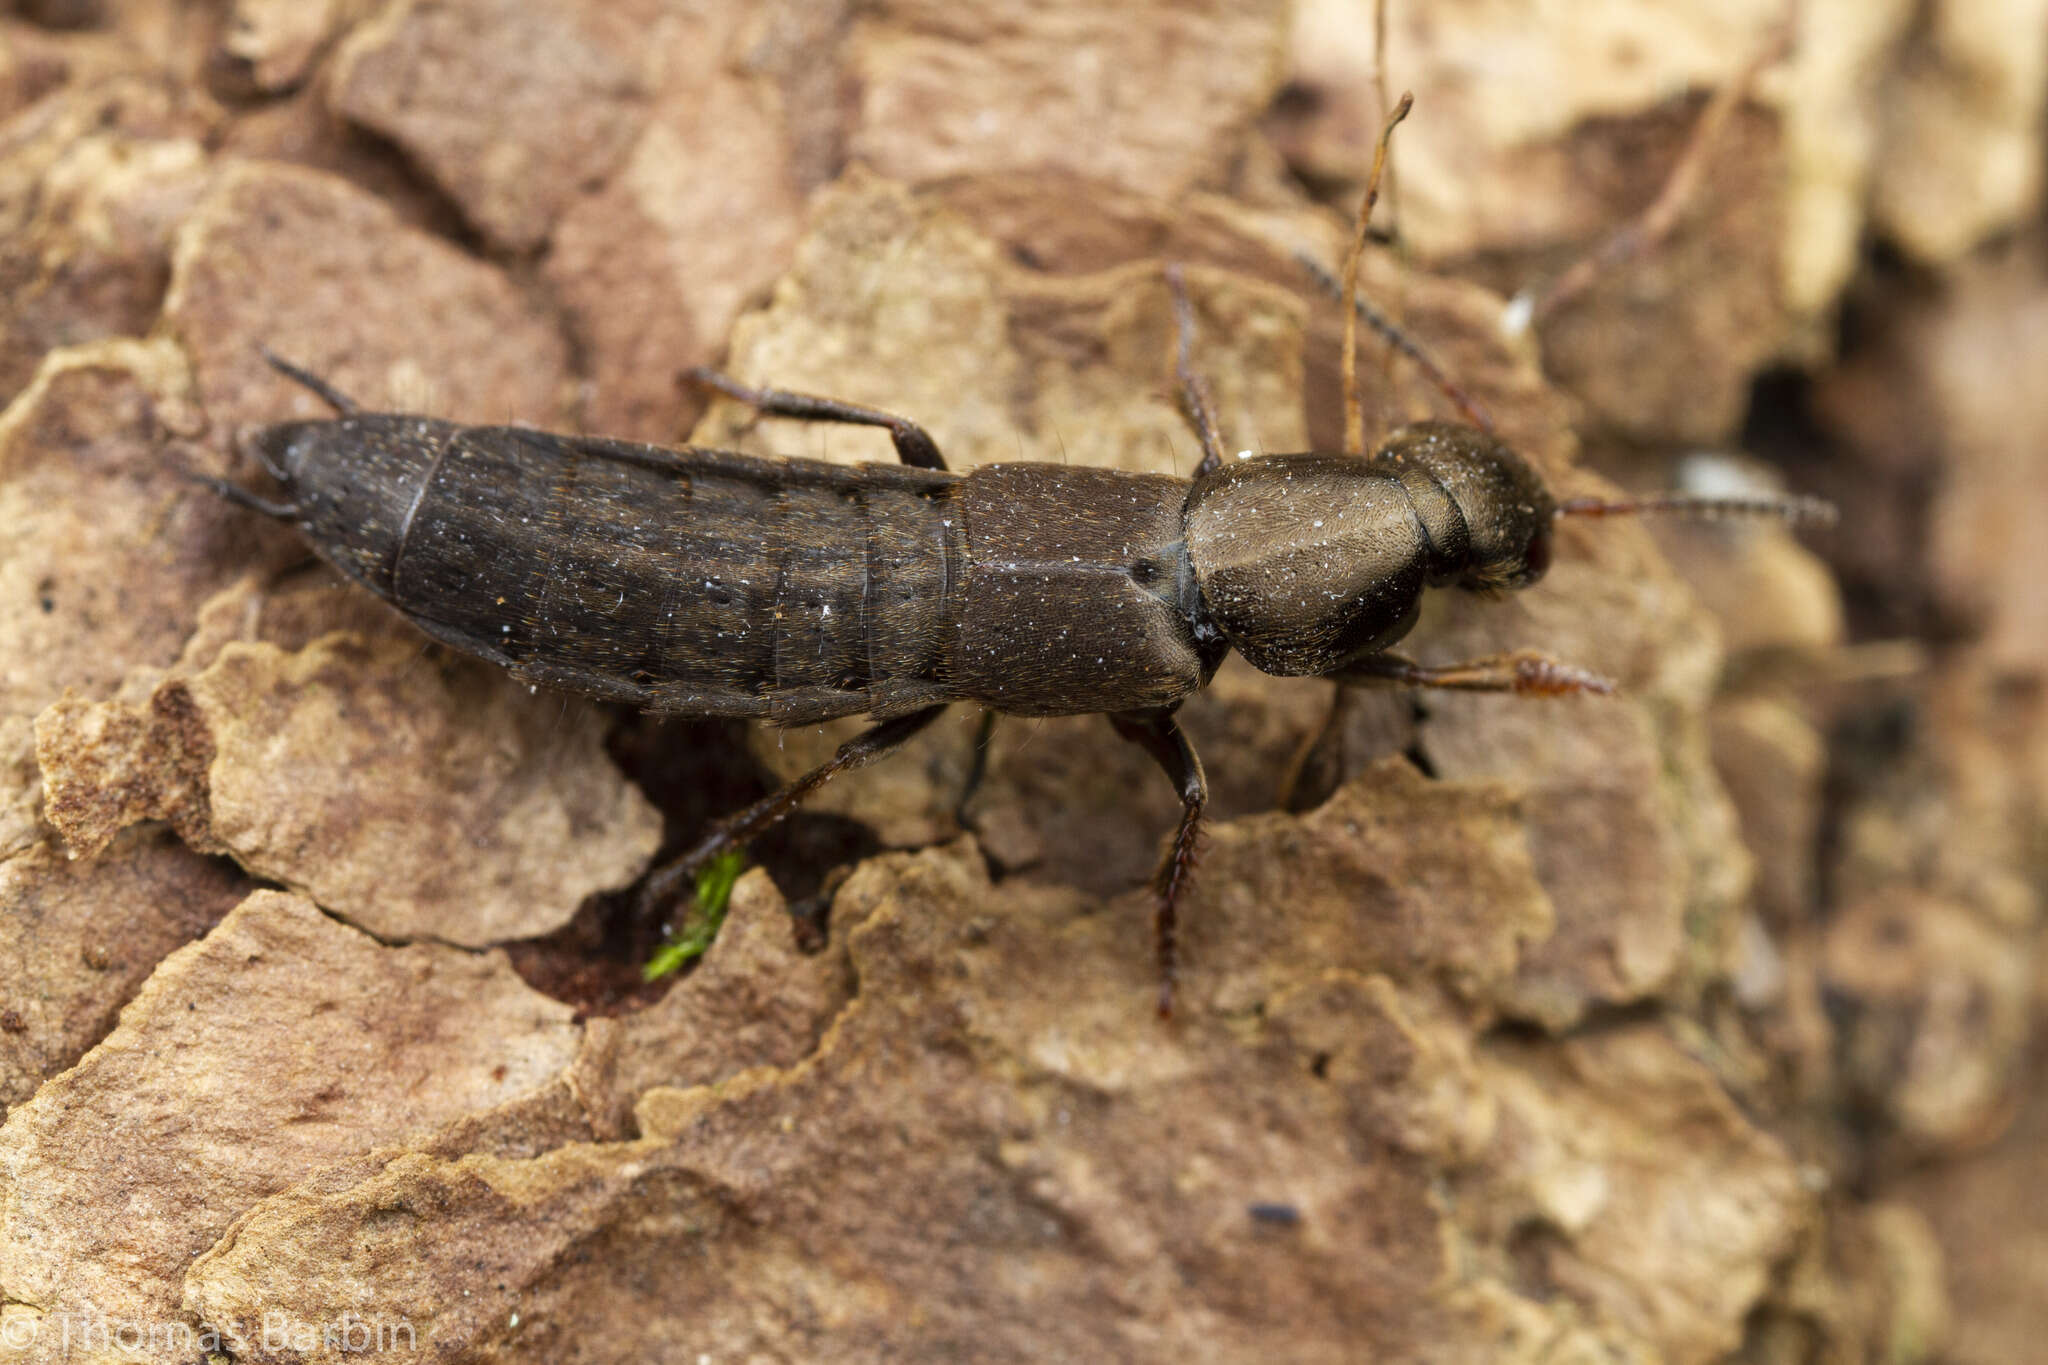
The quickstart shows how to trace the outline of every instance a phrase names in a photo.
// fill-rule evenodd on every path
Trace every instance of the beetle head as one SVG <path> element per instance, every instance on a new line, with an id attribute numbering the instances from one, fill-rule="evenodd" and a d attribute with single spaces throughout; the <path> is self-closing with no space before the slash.
<path id="1" fill-rule="evenodd" d="M 1456 586 L 1483 592 L 1526 587 L 1541 578 L 1549 566 L 1556 504 L 1538 474 L 1515 451 L 1473 426 L 1426 421 L 1401 428 L 1392 433 L 1370 460 L 1371 467 L 1397 475 L 1406 487 L 1428 541 L 1428 582 L 1433 586 Z"/>

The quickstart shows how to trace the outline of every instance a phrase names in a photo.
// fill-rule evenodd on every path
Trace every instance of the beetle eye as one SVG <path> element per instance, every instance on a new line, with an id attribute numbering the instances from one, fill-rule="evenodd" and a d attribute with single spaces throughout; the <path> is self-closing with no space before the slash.
<path id="1" fill-rule="evenodd" d="M 1544 576 L 1550 566 L 1552 555 L 1552 529 L 1547 523 L 1539 527 L 1531 539 L 1524 554 L 1524 565 L 1523 582 L 1532 583 Z"/>

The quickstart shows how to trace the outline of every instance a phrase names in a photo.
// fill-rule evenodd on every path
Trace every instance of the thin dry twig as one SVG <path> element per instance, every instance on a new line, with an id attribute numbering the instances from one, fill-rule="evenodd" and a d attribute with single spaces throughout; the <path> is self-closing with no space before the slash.
<path id="1" fill-rule="evenodd" d="M 1371 213 L 1376 203 L 1393 131 L 1413 108 L 1412 92 L 1405 92 L 1383 126 L 1376 147 L 1370 175 L 1343 272 L 1342 291 L 1347 301 L 1356 299 L 1358 272 L 1367 240 Z M 1364 424 L 1356 377 L 1357 341 L 1357 309 L 1346 307 L 1342 355 L 1343 388 L 1346 418 L 1346 451 L 1353 454 L 1364 455 Z"/>
<path id="2" fill-rule="evenodd" d="M 1604 241 L 1566 269 L 1538 294 L 1528 315 L 1529 321 L 1540 322 L 1587 289 L 1599 275 L 1654 248 L 1670 234 L 1696 193 L 1709 156 L 1736 108 L 1747 95 L 1760 73 L 1782 59 L 1790 51 L 1796 27 L 1796 11 L 1782 23 L 1772 39 L 1729 81 L 1716 91 L 1695 123 L 1685 147 L 1652 203 L 1636 218 L 1614 230 Z"/>
<path id="3" fill-rule="evenodd" d="M 1388 0 L 1374 0 L 1374 61 L 1372 79 L 1376 114 L 1383 122 L 1389 111 L 1388 74 Z M 1383 193 L 1391 226 L 1382 233 L 1405 263 L 1407 252 L 1398 230 L 1401 221 L 1399 166 L 1390 161 L 1386 168 Z M 1380 382 L 1391 391 L 1399 348 L 1391 347 L 1384 353 Z M 1387 314 L 1390 320 L 1402 315 L 1407 277 L 1405 270 L 1400 276 L 1396 296 Z"/>

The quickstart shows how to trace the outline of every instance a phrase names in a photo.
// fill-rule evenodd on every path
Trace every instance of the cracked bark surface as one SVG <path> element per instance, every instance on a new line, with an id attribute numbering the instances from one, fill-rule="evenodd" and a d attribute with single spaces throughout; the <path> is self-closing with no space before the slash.
<path id="1" fill-rule="evenodd" d="M 1003 723 L 962 824 L 974 716 L 939 723 L 886 763 L 842 778 L 761 850 L 709 955 L 666 990 L 635 979 L 655 931 L 620 896 L 656 855 L 846 737 L 645 721 L 528 688 L 444 649 L 189 476 L 257 479 L 236 438 L 252 424 L 326 415 L 261 362 L 266 344 L 376 408 L 851 461 L 894 458 L 880 432 L 774 423 L 677 385 L 691 364 L 908 414 L 960 468 L 1019 457 L 1184 474 L 1197 456 L 1177 409 L 1164 261 L 1183 265 L 1229 450 L 1340 449 L 1339 320 L 1296 259 L 1336 263 L 1378 120 L 1371 6 L 1343 1 L 1086 5 L 249 0 L 204 9 L 152 1 L 0 18 L 0 1220 L 0 1362 L 352 1359 L 367 1347 L 440 1359 L 1736 1361 L 2024 1359 L 2041 1332 L 2039 1235 L 2030 1232 L 2044 798 L 2037 375 L 2048 303 L 2036 185 L 2048 20 L 2041 4 L 1805 6 L 1791 51 L 1736 108 L 1672 234 L 1518 337 L 1502 331 L 1506 295 L 1554 277 L 1654 199 L 1702 106 L 1772 41 L 1779 5 L 1625 4 L 1555 23 L 1513 4 L 1389 5 L 1387 79 L 1419 100 L 1394 145 L 1396 243 L 1368 250 L 1361 276 L 1563 496 L 1671 482 L 1678 451 L 1746 445 L 1768 463 L 1690 465 L 1695 480 L 1788 477 L 1843 504 L 1843 529 L 1803 543 L 1780 528 L 1567 523 L 1545 582 L 1501 602 L 1433 595 L 1410 646 L 1427 663 L 1531 645 L 1617 679 L 1621 697 L 1550 702 L 1366 692 L 1327 728 L 1328 689 L 1231 665 L 1181 715 L 1214 783 L 1211 832 L 1184 910 L 1179 1018 L 1154 1019 L 1147 877 L 1177 804 L 1153 767 L 1093 718 Z M 1367 344 L 1368 426 L 1447 414 L 1441 394 Z M 803 947 L 791 903 L 817 897 L 828 941 Z"/>

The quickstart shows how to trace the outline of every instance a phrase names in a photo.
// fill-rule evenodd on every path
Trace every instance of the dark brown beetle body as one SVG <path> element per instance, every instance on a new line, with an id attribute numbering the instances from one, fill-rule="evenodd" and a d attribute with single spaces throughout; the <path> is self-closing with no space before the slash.
<path id="1" fill-rule="evenodd" d="M 1183 361 L 1183 383 L 1206 450 L 1194 480 L 1029 462 L 950 473 L 933 441 L 911 422 L 853 405 L 700 377 L 767 413 L 889 427 L 903 464 L 846 466 L 365 413 L 318 379 L 272 358 L 280 370 L 329 399 L 340 417 L 263 428 L 252 445 L 287 496 L 279 503 L 221 483 L 227 496 L 297 525 L 323 558 L 400 609 L 431 635 L 533 682 L 658 712 L 800 724 L 865 713 L 876 723 L 817 769 L 736 815 L 649 881 L 646 901 L 668 899 L 706 857 L 780 819 L 833 774 L 893 749 L 957 701 L 1020 716 L 1102 713 L 1168 773 L 1184 808 L 1158 887 L 1163 1010 L 1171 999 L 1174 905 L 1192 863 L 1207 781 L 1173 711 L 1208 681 L 1231 647 L 1269 673 L 1539 693 L 1608 689 L 1603 680 L 1528 653 L 1427 670 L 1387 651 L 1413 626 L 1425 586 L 1490 590 L 1532 583 L 1546 568 L 1555 503 L 1521 459 L 1476 428 L 1429 422 L 1398 430 L 1371 458 L 1304 454 L 1225 462 L 1209 419 L 1206 391 Z M 1176 273 L 1171 283 L 1187 341 L 1187 306 Z"/>
<path id="2" fill-rule="evenodd" d="M 411 416 L 357 415 L 265 429 L 255 440 L 281 473 L 293 518 L 322 557 L 396 606 L 437 639 L 502 665 L 522 679 L 658 712 L 805 724 L 864 712 L 878 721 L 961 700 L 1024 716 L 1172 707 L 1207 681 L 1223 651 L 1206 623 L 1182 535 L 1188 480 L 1041 464 L 990 465 L 964 475 L 899 465 L 841 465 L 560 436 L 511 427 L 465 427 Z"/>
<path id="3" fill-rule="evenodd" d="M 851 467 L 367 414 L 318 379 L 273 358 L 276 367 L 329 400 L 341 417 L 265 428 L 254 446 L 289 498 L 275 503 L 222 483 L 226 496 L 298 525 L 319 553 L 445 642 L 501 664 L 523 679 L 655 711 L 806 723 L 864 713 L 876 722 L 817 768 L 727 820 L 647 883 L 643 905 L 669 899 L 704 859 L 778 821 L 833 774 L 890 751 L 958 700 L 1017 715 L 1105 713 L 1121 736 L 1147 750 L 1176 786 L 1184 814 L 1156 884 L 1162 1013 L 1171 1010 L 1176 899 L 1186 884 L 1208 787 L 1199 760 L 1173 716 L 1234 648 L 1267 673 L 1542 695 L 1613 690 L 1607 680 L 1528 651 L 1427 668 L 1390 652 L 1414 624 L 1425 587 L 1454 586 L 1485 592 L 1530 585 L 1548 569 L 1554 518 L 1667 508 L 1796 516 L 1828 509 L 1793 499 L 1555 503 L 1534 471 L 1491 435 L 1491 421 L 1399 329 L 1367 309 L 1355 286 L 1389 138 L 1413 102 L 1404 94 L 1383 126 L 1342 280 L 1347 453 L 1225 460 L 1209 391 L 1192 365 L 1193 311 L 1179 266 L 1162 271 L 1176 314 L 1181 398 L 1205 452 L 1193 480 L 1043 464 L 997 464 L 954 475 L 928 434 L 907 419 L 826 398 L 746 386 L 705 370 L 697 378 L 768 415 L 887 428 L 903 463 Z M 1423 423 L 1397 430 L 1367 459 L 1355 360 L 1360 317 L 1423 370 L 1473 425 Z"/>
<path id="4" fill-rule="evenodd" d="M 1189 479 L 1036 463 L 988 465 L 964 475 L 903 465 L 848 465 L 667 448 L 395 415 L 352 415 L 267 428 L 255 438 L 289 496 L 283 509 L 323 557 L 444 642 L 502 665 L 522 679 L 658 712 L 807 723 L 864 713 L 880 721 L 963 700 L 1017 716 L 1169 710 L 1206 683 L 1230 645 L 1269 673 L 1326 674 L 1389 646 L 1411 626 L 1425 584 L 1530 580 L 1528 543 L 1549 528 L 1550 501 L 1519 459 L 1472 429 L 1430 423 L 1400 432 L 1373 461 L 1303 454 L 1246 461 Z"/>

